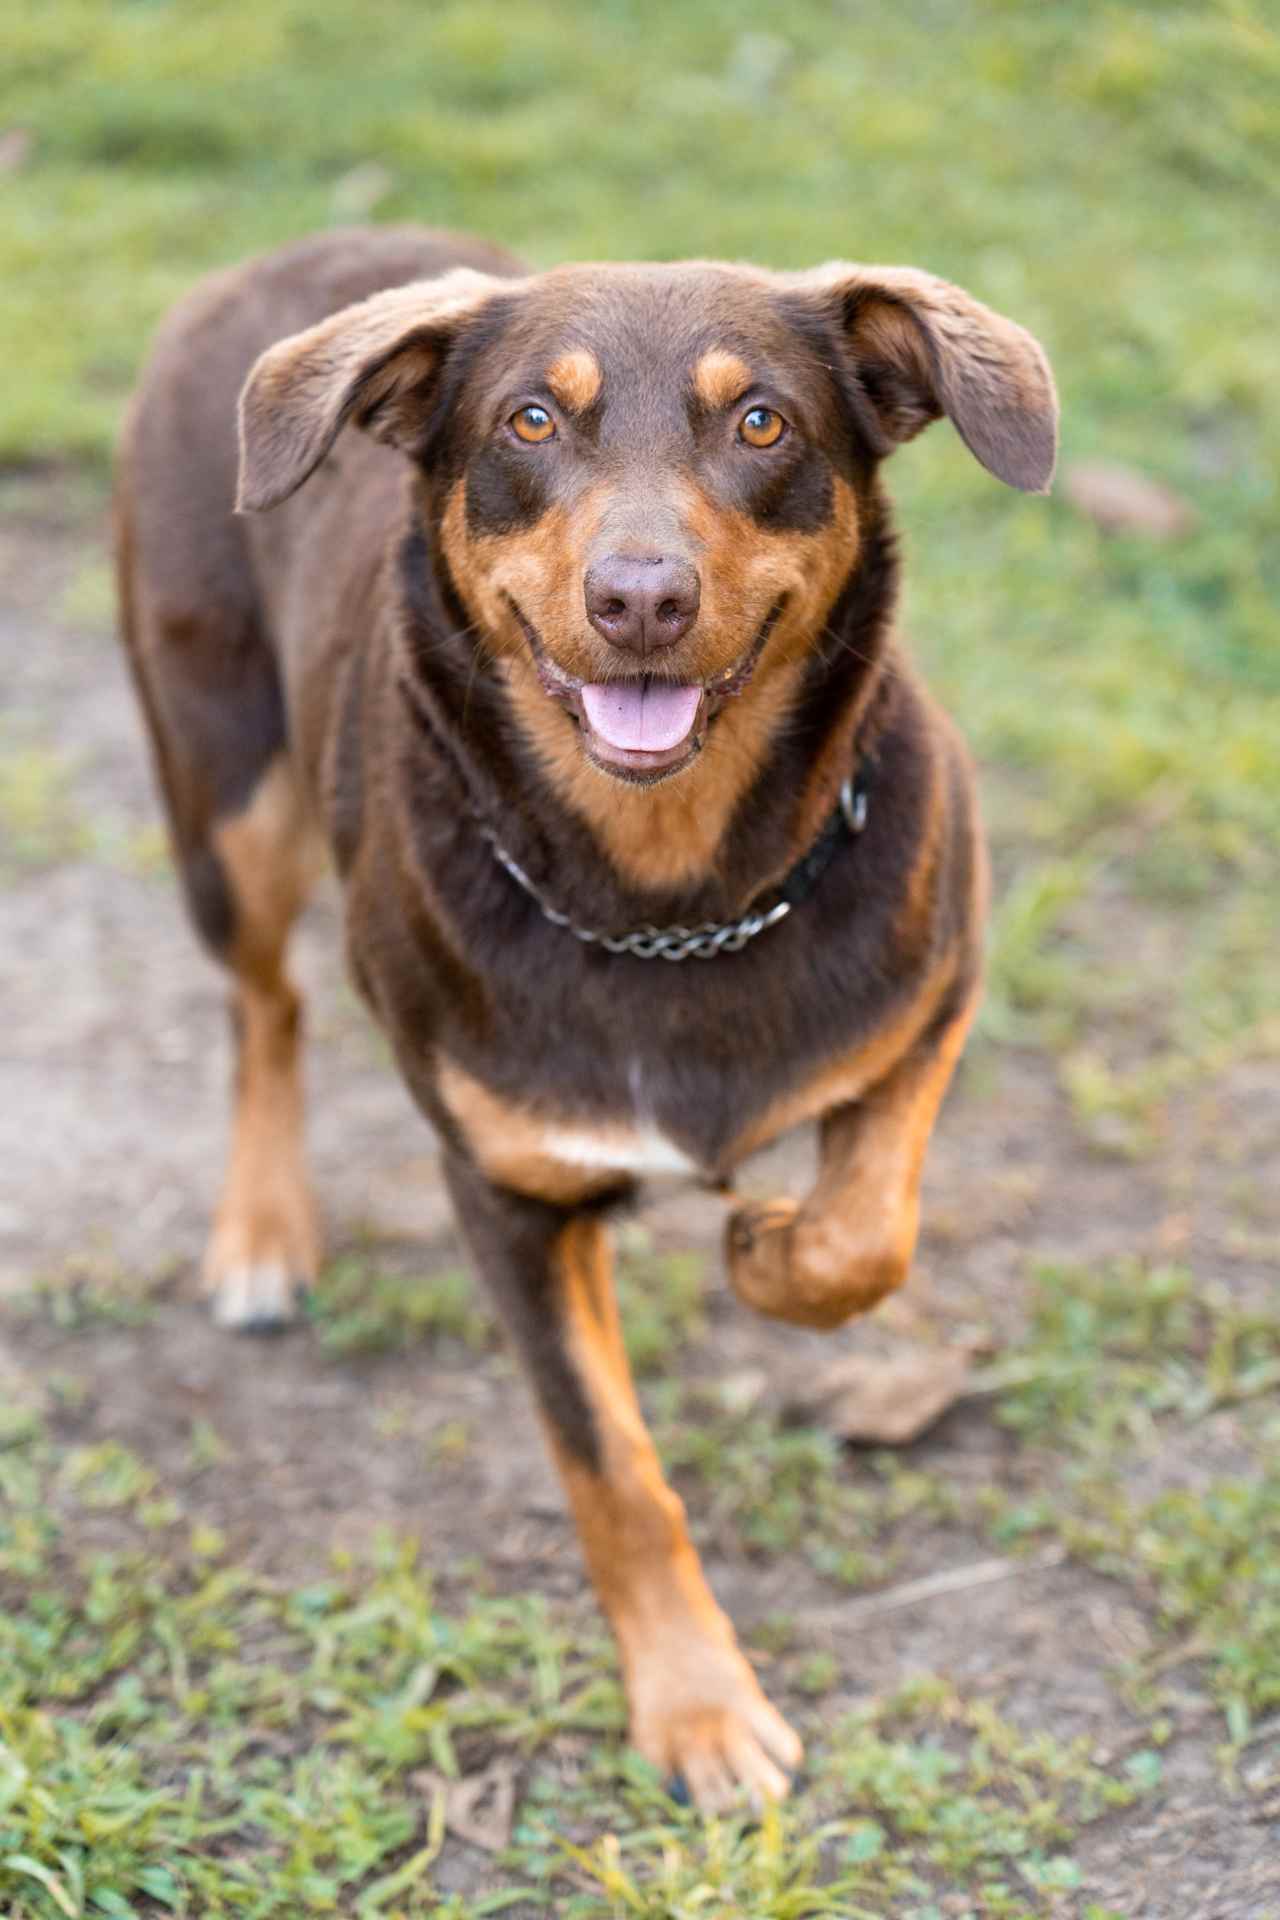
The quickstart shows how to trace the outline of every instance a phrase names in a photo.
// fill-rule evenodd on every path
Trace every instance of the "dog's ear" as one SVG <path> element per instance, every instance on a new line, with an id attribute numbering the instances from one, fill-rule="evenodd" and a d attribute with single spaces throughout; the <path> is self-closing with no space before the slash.
<path id="1" fill-rule="evenodd" d="M 258 358 L 239 397 L 240 457 L 237 511 L 256 511 L 277 505 L 296 491 L 324 459 L 343 425 L 351 420 L 381 440 L 404 449 L 420 438 L 429 410 L 431 393 L 447 353 L 462 327 L 497 293 L 511 290 L 512 282 L 460 267 L 437 278 L 387 290 L 335 313 L 309 329 L 279 341 Z"/>
<path id="2" fill-rule="evenodd" d="M 1002 481 L 1027 492 L 1048 492 L 1056 463 L 1058 406 L 1052 373 L 1043 350 L 1032 335 L 951 284 L 917 269 L 862 266 L 838 262 L 792 279 L 827 307 L 842 330 L 857 375 L 883 437 L 884 454 L 945 413 L 977 459 Z"/>

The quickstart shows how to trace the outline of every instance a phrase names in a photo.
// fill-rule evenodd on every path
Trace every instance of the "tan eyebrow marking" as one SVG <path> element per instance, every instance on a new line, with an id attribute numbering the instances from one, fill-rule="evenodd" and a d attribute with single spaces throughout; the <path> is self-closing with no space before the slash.
<path id="1" fill-rule="evenodd" d="M 572 349 L 560 355 L 547 370 L 547 384 L 557 401 L 570 412 L 585 412 L 597 400 L 602 384 L 602 370 L 594 355 L 586 349 Z"/>
<path id="2" fill-rule="evenodd" d="M 751 369 L 739 355 L 722 348 L 713 348 L 704 353 L 695 366 L 693 379 L 696 394 L 708 409 L 725 408 L 741 396 L 751 383 Z"/>

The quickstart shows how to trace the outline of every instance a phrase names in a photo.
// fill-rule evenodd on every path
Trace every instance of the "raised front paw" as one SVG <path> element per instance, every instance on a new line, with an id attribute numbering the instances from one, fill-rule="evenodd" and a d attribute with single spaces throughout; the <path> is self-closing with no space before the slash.
<path id="1" fill-rule="evenodd" d="M 872 1240 L 859 1224 L 827 1213 L 807 1214 L 794 1200 L 780 1199 L 741 1207 L 731 1215 L 726 1228 L 726 1260 L 731 1285 L 740 1299 L 758 1312 L 797 1324 L 828 1330 L 873 1307 L 904 1281 L 909 1267 L 910 1239 L 900 1246 Z"/>
<path id="2" fill-rule="evenodd" d="M 781 1197 L 773 1201 L 743 1205 L 731 1214 L 726 1226 L 725 1255 L 731 1283 L 740 1300 L 758 1312 L 781 1318 L 795 1317 L 788 1309 L 792 1302 L 791 1271 L 793 1228 L 798 1212 L 797 1202 Z"/>
<path id="3" fill-rule="evenodd" d="M 785 1798 L 804 1751 L 798 1737 L 764 1695 L 751 1668 L 735 1644 L 697 1639 L 658 1648 L 631 1667 L 628 1677 L 633 1744 L 659 1771 L 684 1783 L 695 1805 L 704 1812 L 723 1812 L 745 1801 L 756 1807 Z"/>

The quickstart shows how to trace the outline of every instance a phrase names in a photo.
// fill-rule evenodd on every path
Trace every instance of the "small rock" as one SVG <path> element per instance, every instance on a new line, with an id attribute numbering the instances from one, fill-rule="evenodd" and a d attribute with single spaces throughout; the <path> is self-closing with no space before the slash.
<path id="1" fill-rule="evenodd" d="M 1068 468 L 1063 489 L 1072 506 L 1107 534 L 1136 534 L 1160 541 L 1186 538 L 1198 527 L 1198 515 L 1189 503 L 1165 484 L 1126 466 L 1101 462 L 1083 462 Z"/>

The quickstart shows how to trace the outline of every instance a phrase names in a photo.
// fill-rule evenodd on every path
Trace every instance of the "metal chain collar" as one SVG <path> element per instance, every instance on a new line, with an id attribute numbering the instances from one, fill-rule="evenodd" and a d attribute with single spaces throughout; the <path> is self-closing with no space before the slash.
<path id="1" fill-rule="evenodd" d="M 742 950 L 755 938 L 787 917 L 798 900 L 787 896 L 787 882 L 783 883 L 782 896 L 769 908 L 754 909 L 733 922 L 659 928 L 649 924 L 618 936 L 580 926 L 552 904 L 484 822 L 480 828 L 502 867 L 534 902 L 548 922 L 569 932 L 582 943 L 597 946 L 613 954 L 629 954 L 637 958 L 682 961 L 692 957 L 705 960 Z M 866 822 L 867 802 L 866 788 L 850 779 L 841 786 L 838 809 L 823 834 L 841 825 L 851 835 L 860 834 Z M 800 869 L 814 857 L 812 848 L 799 865 Z"/>

